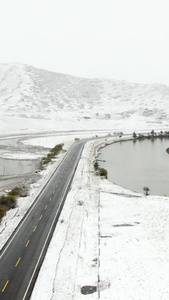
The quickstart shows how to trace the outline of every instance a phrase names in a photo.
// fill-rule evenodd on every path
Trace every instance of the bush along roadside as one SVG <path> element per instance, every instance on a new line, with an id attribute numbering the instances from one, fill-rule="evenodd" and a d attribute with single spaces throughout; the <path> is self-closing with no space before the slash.
<path id="1" fill-rule="evenodd" d="M 47 155 L 46 157 L 42 157 L 42 158 L 40 162 L 40 170 L 43 170 L 47 164 L 51 162 L 53 158 L 55 158 L 63 149 L 64 144 L 60 144 L 56 145 L 54 148 L 53 147 Z"/>
<path id="2" fill-rule="evenodd" d="M 17 205 L 17 198 L 21 195 L 23 190 L 21 189 L 23 188 L 16 187 L 10 191 L 5 195 L 0 196 L 0 224 L 2 219 L 5 216 L 7 211 L 11 209 L 14 209 Z"/>
<path id="3" fill-rule="evenodd" d="M 106 178 L 107 180 L 108 175 L 107 177 L 108 173 L 107 170 L 103 168 L 99 168 L 98 171 L 99 171 L 99 175 Z"/>
<path id="4" fill-rule="evenodd" d="M 5 195 L 0 196 L 0 224 L 2 220 L 2 219 L 6 214 L 8 210 L 13 209 L 17 206 L 17 199 L 20 195 L 20 197 L 24 197 L 27 196 L 27 192 L 25 188 L 16 187 L 10 191 Z M 40 162 L 40 166 L 39 169 L 42 170 L 43 170 L 48 163 L 52 161 L 52 159 L 56 157 L 60 152 L 61 151 L 63 151 L 63 148 L 64 144 L 59 144 L 50 150 L 50 151 L 47 155 L 47 156 L 42 158 Z"/>
<path id="5" fill-rule="evenodd" d="M 105 177 L 107 180 L 108 176 L 108 173 L 106 169 L 102 168 L 100 168 L 97 160 L 95 160 L 94 163 L 94 167 L 96 174 L 96 175 L 100 175 L 101 177 Z"/>

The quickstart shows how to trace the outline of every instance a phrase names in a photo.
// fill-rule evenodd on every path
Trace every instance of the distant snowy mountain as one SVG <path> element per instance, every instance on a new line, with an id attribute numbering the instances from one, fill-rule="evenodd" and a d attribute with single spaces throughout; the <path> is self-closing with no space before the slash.
<path id="1" fill-rule="evenodd" d="M 150 85 L 146 85 L 114 80 L 100 79 L 88 79 L 71 76 L 35 68 L 29 65 L 15 64 L 0 64 L 0 97 L 1 111 L 0 130 L 3 132 L 7 125 L 9 130 L 13 128 L 18 124 L 15 130 L 25 130 L 29 127 L 40 129 L 40 121 L 44 128 L 51 129 L 55 126 L 55 130 L 63 128 L 68 129 L 83 128 L 88 129 L 99 128 L 127 127 L 135 129 L 138 123 L 139 128 L 148 126 L 148 123 L 150 128 L 168 126 L 169 116 L 169 86 L 156 84 Z"/>

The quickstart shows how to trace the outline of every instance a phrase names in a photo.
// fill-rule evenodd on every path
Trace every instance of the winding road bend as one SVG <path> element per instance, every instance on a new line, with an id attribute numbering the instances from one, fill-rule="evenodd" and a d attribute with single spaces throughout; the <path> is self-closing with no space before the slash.
<path id="1" fill-rule="evenodd" d="M 50 241 L 60 214 L 77 166 L 84 146 L 86 141 L 82 140 L 75 143 L 68 152 L 50 180 L 29 210 L 3 248 L 0 253 L 0 300 L 27 300 L 29 299 L 37 277 L 40 268 L 47 250 Z"/>

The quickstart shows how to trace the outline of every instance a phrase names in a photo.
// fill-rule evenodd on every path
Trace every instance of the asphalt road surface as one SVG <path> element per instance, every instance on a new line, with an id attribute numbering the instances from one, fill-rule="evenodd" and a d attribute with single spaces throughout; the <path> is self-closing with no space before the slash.
<path id="1" fill-rule="evenodd" d="M 84 146 L 85 141 L 78 141 L 71 148 L 45 188 L 29 210 L 24 218 L 21 222 L 0 253 L 0 300 L 27 300 L 29 299 L 35 282 L 40 268 L 56 225 L 73 177 L 76 168 Z"/>

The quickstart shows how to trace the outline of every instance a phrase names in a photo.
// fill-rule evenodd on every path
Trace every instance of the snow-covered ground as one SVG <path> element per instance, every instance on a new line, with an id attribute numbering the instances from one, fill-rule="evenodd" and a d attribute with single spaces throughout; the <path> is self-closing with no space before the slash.
<path id="1" fill-rule="evenodd" d="M 52 175 L 57 166 L 58 166 L 66 153 L 65 151 L 64 153 L 60 154 L 59 155 L 52 164 L 48 165 L 47 169 L 44 170 L 40 172 L 41 178 L 36 182 L 30 185 L 29 197 L 20 198 L 17 200 L 18 204 L 16 208 L 8 211 L 6 215 L 3 219 L 0 225 L 0 249 L 1 249 L 11 234 L 31 205 L 45 184 L 49 179 Z M 64 150 L 68 150 L 73 142 L 75 142 L 68 139 L 68 141 L 65 141 L 64 146 Z M 48 139 L 43 140 L 45 139 L 42 138 L 42 140 L 41 144 L 45 147 L 46 147 L 50 144 L 48 144 Z M 25 155 L 27 159 L 32 158 L 32 154 L 27 152 Z M 35 144 L 39 145 L 40 141 L 40 138 L 37 138 Z M 11 158 L 15 158 L 15 157 L 13 153 L 11 153 Z M 56 137 L 56 140 L 52 140 L 56 142 L 58 141 L 58 137 Z M 57 143 L 50 145 L 50 147 L 53 147 Z"/>
<path id="2" fill-rule="evenodd" d="M 99 143 L 105 143 L 105 139 L 86 143 L 86 145 L 62 212 L 32 294 L 31 300 L 48 299 L 52 300 L 73 299 L 101 299 L 108 300 L 113 298 L 121 300 L 141 299 L 168 299 L 169 293 L 168 283 L 169 255 L 168 251 L 169 241 L 168 219 L 169 215 L 169 201 L 168 197 L 150 196 L 146 197 L 142 194 L 135 193 L 113 184 L 95 175 L 92 162 L 96 155 Z M 58 160 L 44 171 L 41 180 L 32 185 L 30 196 L 23 199 L 19 199 L 17 208 L 8 212 L 0 227 L 1 236 L 0 243 L 1 248 L 6 240 L 29 207 L 42 187 L 64 155 L 64 152 Z M 81 294 L 81 288 L 89 285 L 97 287 L 96 293 L 85 295 Z M 45 137 L 33 139 L 30 143 L 54 146 Z M 64 148 L 68 150 L 73 140 L 69 139 Z M 60 141 L 58 136 L 55 141 Z"/>
<path id="3" fill-rule="evenodd" d="M 145 128 L 159 130 L 167 128 L 169 119 L 169 87 L 165 85 L 155 84 L 148 85 L 110 79 L 88 79 L 57 73 L 35 68 L 32 66 L 20 64 L 0 64 L 0 99 L 1 107 L 0 130 L 0 135 L 9 133 L 14 134 L 19 132 L 23 134 L 30 133 L 34 133 L 47 131 L 76 130 L 102 129 L 123 130 L 127 129 L 131 131 L 141 130 Z"/>
<path id="4" fill-rule="evenodd" d="M 141 299 L 168 299 L 169 293 L 168 281 L 169 257 L 168 249 L 169 245 L 169 231 L 168 227 L 169 207 L 169 200 L 167 197 L 151 196 L 145 197 L 144 195 L 135 193 L 115 185 L 104 179 L 102 179 L 94 174 L 92 162 L 98 142 L 88 142 L 82 156 L 70 191 L 51 242 L 32 295 L 31 300 L 45 299 L 56 300 L 83 299 L 84 295 L 81 292 L 81 288 L 88 285 L 96 286 L 97 290 L 95 293 L 88 295 L 88 299 L 117 299 L 122 300 Z"/>
<path id="5" fill-rule="evenodd" d="M 31 300 L 78 300 L 83 298 L 109 300 L 136 300 L 167 300 L 169 296 L 169 250 L 169 229 L 168 225 L 169 213 L 169 198 L 158 196 L 146 196 L 125 189 L 95 175 L 93 168 L 93 161 L 100 143 L 105 143 L 105 139 L 101 139 L 86 144 L 62 212 L 32 294 Z M 48 138 L 44 136 L 25 140 L 26 145 L 54 147 L 57 143 L 64 143 L 64 149 L 68 150 L 75 138 L 81 138 L 89 136 L 102 135 L 101 130 L 105 130 L 105 134 L 122 131 L 131 133 L 135 131 L 168 130 L 169 110 L 168 101 L 169 87 L 160 85 L 141 85 L 124 82 L 96 79 L 86 80 L 62 74 L 56 74 L 24 65 L 1 65 L 0 76 L 0 98 L 2 110 L 2 115 L 0 121 L 0 133 L 2 137 L 19 134 L 24 136 L 38 133 L 52 135 Z M 9 211 L 0 225 L 0 249 L 4 244 L 30 206 L 65 154 L 61 153 L 56 161 L 45 170 L 41 172 L 41 178 L 35 183 L 31 185 L 29 196 L 18 200 L 18 207 Z M 11 153 L 7 151 L 1 155 L 10 158 L 35 158 L 35 153 Z M 82 295 L 81 288 L 85 286 L 94 286 L 96 291 L 92 294 Z M 107 142 L 113 139 L 106 137 Z"/>

